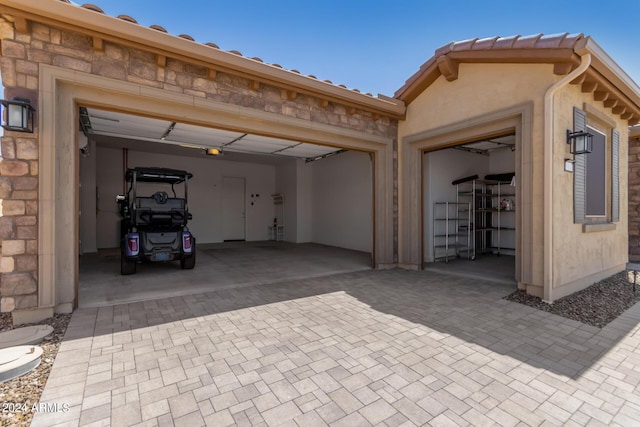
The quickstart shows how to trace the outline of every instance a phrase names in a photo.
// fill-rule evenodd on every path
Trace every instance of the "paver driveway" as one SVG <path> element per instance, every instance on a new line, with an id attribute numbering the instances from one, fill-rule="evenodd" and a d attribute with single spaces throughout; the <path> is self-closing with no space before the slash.
<path id="1" fill-rule="evenodd" d="M 42 402 L 70 404 L 69 412 L 37 413 L 31 426 L 56 425 L 174 425 L 178 426 L 271 425 L 506 425 L 631 425 L 640 423 L 640 303 L 602 330 L 500 299 L 512 290 L 509 286 L 431 273 L 395 270 L 360 272 L 95 309 L 75 311 L 42 397 Z"/>

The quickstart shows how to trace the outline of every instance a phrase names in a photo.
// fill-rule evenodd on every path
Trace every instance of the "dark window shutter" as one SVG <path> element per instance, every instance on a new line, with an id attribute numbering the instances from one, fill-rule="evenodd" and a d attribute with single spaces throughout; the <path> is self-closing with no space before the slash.
<path id="1" fill-rule="evenodd" d="M 586 154 L 574 155 L 575 160 L 574 167 L 574 223 L 583 223 L 586 218 L 586 170 L 587 172 Z M 586 131 L 586 112 L 576 107 L 574 107 L 574 124 L 573 128 L 574 132 L 581 131 Z"/>
<path id="2" fill-rule="evenodd" d="M 611 217 L 612 222 L 617 222 L 620 220 L 619 183 L 619 142 L 620 136 L 618 130 L 612 130 L 612 161 L 611 180 L 612 184 L 611 201 Z"/>

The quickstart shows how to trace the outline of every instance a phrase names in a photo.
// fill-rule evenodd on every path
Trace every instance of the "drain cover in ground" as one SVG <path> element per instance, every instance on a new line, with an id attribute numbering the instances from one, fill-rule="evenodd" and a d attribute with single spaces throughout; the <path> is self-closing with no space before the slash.
<path id="1" fill-rule="evenodd" d="M 36 326 L 32 326 L 10 330 L 5 332 L 0 332 L 0 349 L 17 346 L 36 344 L 42 341 L 47 336 L 53 333 L 53 328 L 48 325 L 38 325 Z"/>
<path id="2" fill-rule="evenodd" d="M 41 357 L 43 352 L 41 348 L 37 346 L 19 346 L 2 349 L 0 351 L 0 382 L 4 382 L 25 374 L 37 367 L 40 363 Z"/>

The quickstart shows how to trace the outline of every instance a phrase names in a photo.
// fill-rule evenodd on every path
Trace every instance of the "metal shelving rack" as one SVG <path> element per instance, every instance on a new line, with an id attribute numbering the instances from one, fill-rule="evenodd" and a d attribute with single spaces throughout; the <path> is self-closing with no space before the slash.
<path id="1" fill-rule="evenodd" d="M 515 227 L 505 227 L 502 222 L 502 215 L 514 212 L 513 199 L 516 195 L 512 192 L 506 193 L 501 189 L 510 182 L 474 179 L 456 184 L 457 202 L 467 200 L 474 215 L 470 221 L 470 229 L 472 254 L 470 258 L 474 260 L 477 252 L 484 253 L 491 251 L 499 255 L 502 250 L 515 250 L 515 248 L 505 247 L 502 243 L 502 231 L 515 231 Z M 502 197 L 512 197 L 511 209 L 503 209 L 501 205 Z"/>
<path id="2" fill-rule="evenodd" d="M 473 249 L 471 245 L 471 226 L 470 226 L 472 210 L 469 203 L 453 202 L 435 202 L 433 208 L 433 249 L 434 261 L 444 259 L 445 263 L 451 258 L 461 257 L 464 252 L 469 259 Z"/>
<path id="3" fill-rule="evenodd" d="M 503 191 L 504 186 L 509 186 L 510 182 L 496 181 L 488 181 L 485 185 L 490 186 L 491 199 L 492 219 L 495 218 L 495 223 L 492 229 L 495 239 L 492 240 L 492 246 L 486 248 L 499 255 L 504 250 L 515 251 L 514 247 L 506 247 L 502 244 L 503 238 L 502 231 L 515 232 L 515 227 L 505 226 L 503 222 L 504 215 L 515 213 L 515 207 L 514 202 L 515 196 L 515 192 L 511 191 L 507 192 Z M 503 198 L 511 201 L 503 204 Z"/>

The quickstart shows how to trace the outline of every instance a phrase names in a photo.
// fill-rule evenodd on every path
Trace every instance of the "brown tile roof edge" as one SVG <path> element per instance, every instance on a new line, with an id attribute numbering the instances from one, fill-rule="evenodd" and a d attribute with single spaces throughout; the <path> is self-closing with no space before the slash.
<path id="1" fill-rule="evenodd" d="M 78 6 L 69 0 L 58 0 L 58 1 L 106 15 L 102 8 L 96 5 L 87 3 L 80 6 Z M 278 64 L 267 64 L 259 58 L 252 58 L 246 57 L 248 59 L 256 61 L 268 66 L 273 66 L 296 74 L 303 75 L 296 69 L 288 70 Z M 116 17 L 133 24 L 139 25 L 136 19 L 128 15 L 120 15 Z M 328 84 L 345 89 L 349 90 L 355 93 L 361 94 L 362 92 L 356 88 L 349 89 L 344 85 L 336 85 L 327 80 L 323 80 Z M 168 33 L 166 29 L 159 25 L 152 25 L 148 27 L 165 33 Z M 195 42 L 197 41 L 191 36 L 187 34 L 181 34 L 176 37 L 178 37 Z M 230 50 L 227 51 L 238 56 L 245 57 L 238 50 Z M 217 45 L 213 43 L 205 43 L 205 45 L 219 49 Z M 314 76 L 304 76 L 315 80 L 319 80 Z M 376 98 L 370 93 L 366 93 L 365 96 Z"/>
<path id="2" fill-rule="evenodd" d="M 505 51 L 512 50 L 514 51 L 526 49 L 573 49 L 578 41 L 585 37 L 582 33 L 576 34 L 562 33 L 549 35 L 538 34 L 526 36 L 515 35 L 506 37 L 497 36 L 488 38 L 481 39 L 477 38 L 455 42 L 448 43 L 435 50 L 434 55 L 421 65 L 418 71 L 406 80 L 405 84 L 395 92 L 394 98 L 402 99 L 408 93 L 414 84 L 424 76 L 432 67 L 436 65 L 439 58 L 453 52 L 478 52 Z"/>

